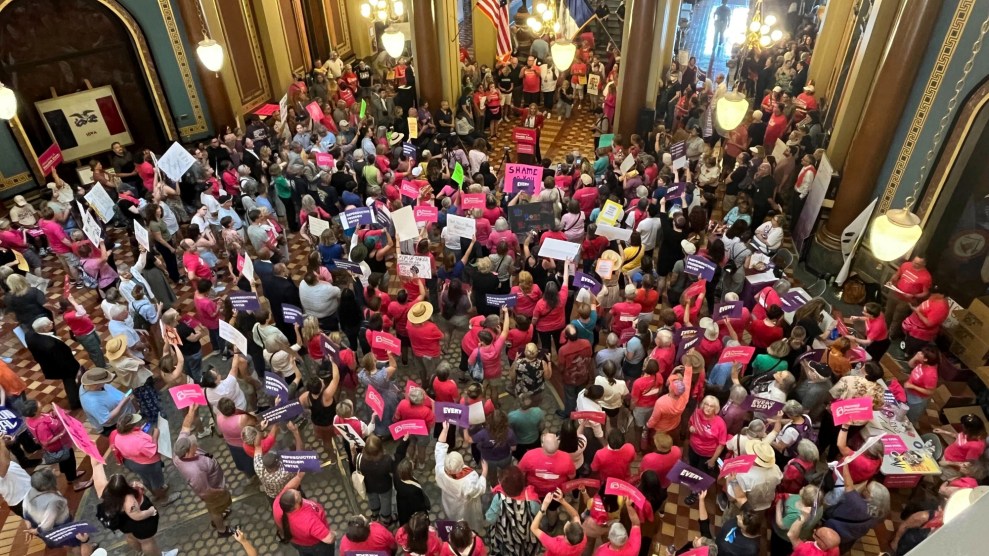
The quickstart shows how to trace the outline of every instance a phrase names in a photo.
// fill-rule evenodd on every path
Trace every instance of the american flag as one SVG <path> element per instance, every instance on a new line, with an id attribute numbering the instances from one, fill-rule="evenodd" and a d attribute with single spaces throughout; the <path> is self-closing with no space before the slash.
<path id="1" fill-rule="evenodd" d="M 478 0 L 477 7 L 484 15 L 490 19 L 496 30 L 497 34 L 497 56 L 501 59 L 507 58 L 511 53 L 512 48 L 509 15 L 507 0 Z"/>
<path id="2" fill-rule="evenodd" d="M 407 156 L 412 157 L 410 158 L 415 158 L 417 153 L 416 147 L 412 143 L 406 142 L 403 145 L 403 153 Z"/>

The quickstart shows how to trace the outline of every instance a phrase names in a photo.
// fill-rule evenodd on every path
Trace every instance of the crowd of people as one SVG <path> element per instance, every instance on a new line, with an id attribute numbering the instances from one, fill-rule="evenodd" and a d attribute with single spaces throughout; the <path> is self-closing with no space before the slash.
<path id="1" fill-rule="evenodd" d="M 754 104 L 749 120 L 722 138 L 712 126 L 711 108 L 728 83 L 702 75 L 694 59 L 670 72 L 655 127 L 647 136 L 615 134 L 610 146 L 598 142 L 612 131 L 619 57 L 597 58 L 591 36 L 583 38 L 575 63 L 564 72 L 553 69 L 546 36 L 493 69 L 462 57 L 464 96 L 433 111 L 424 101 L 408 109 L 395 105 L 395 90 L 415 84 L 414 68 L 404 59 L 346 63 L 334 54 L 290 86 L 285 118 L 248 116 L 245 129 L 231 129 L 188 150 L 196 160 L 178 182 L 156 171 L 150 150 L 135 155 L 114 143 L 108 166 L 92 161 L 93 184 L 70 186 L 55 173 L 39 207 L 18 196 L 0 228 L 4 304 L 46 380 L 62 381 L 66 401 L 112 449 L 116 473 L 91 460 L 92 477 L 76 467 L 75 444 L 51 404 L 41 406 L 12 367 L 0 361 L 0 402 L 24 423 L 0 442 L 0 497 L 41 537 L 74 519 L 62 489 L 95 489 L 100 525 L 125 534 L 128 545 L 144 554 L 164 554 L 155 539 L 160 515 L 173 502 L 158 446 L 165 388 L 194 384 L 203 388 L 208 407 L 187 407 L 170 464 L 205 507 L 216 536 L 236 538 L 248 555 L 258 552 L 229 519 L 234 507 L 225 477 L 241 472 L 269 499 L 277 537 L 307 556 L 359 550 L 431 554 L 672 555 L 706 547 L 708 554 L 841 555 L 891 515 L 891 497 L 880 470 L 884 452 L 863 421 L 836 424 L 829 407 L 832 402 L 870 396 L 875 410 L 893 407 L 919 427 L 938 380 L 939 352 L 933 343 L 948 312 L 920 256 L 899 266 L 885 307 L 866 303 L 861 315 L 835 320 L 820 297 L 792 310 L 785 276 L 758 292 L 745 291 L 745 275 L 770 270 L 813 180 L 823 138 L 814 87 L 806 80 L 815 36 L 808 23 L 778 45 L 745 53 L 735 84 Z M 949 441 L 936 476 L 907 504 L 889 550 L 901 555 L 941 525 L 947 496 L 986 481 L 984 424 L 966 415 L 959 430 L 940 430 Z M 574 107 L 598 113 L 594 146 L 554 161 L 535 154 L 543 179 L 534 190 L 510 191 L 490 146 L 505 118 L 534 129 L 552 115 L 569 118 Z M 304 494 L 305 473 L 288 471 L 276 446 L 318 450 L 345 468 L 368 510 L 332 527 L 321 501 Z M 701 535 L 679 548 L 662 529 L 664 514 L 680 504 L 697 505 Z M 514 206 L 542 202 L 553 224 L 516 234 L 509 215 Z M 418 236 L 401 235 L 391 216 L 407 205 L 435 207 L 435 221 L 418 222 Z M 67 273 L 62 298 L 53 306 L 35 282 L 54 264 Z M 879 361 L 889 349 L 908 366 L 909 380 L 886 384 Z M 198 444 L 215 429 L 230 453 L 234 468 L 225 468 Z M 270 423 L 262 414 L 297 399 L 305 410 L 298 419 Z M 402 255 L 428 258 L 429 278 L 398 272 Z M 84 195 L 99 187 L 116 203 L 114 215 L 100 215 Z M 685 465 L 715 481 L 693 490 L 671 471 Z M 437 402 L 468 408 L 459 425 L 436 417 Z M 719 478 L 720 467 L 735 456 L 750 456 L 751 467 Z M 427 429 L 392 439 L 391 425 L 420 419 Z M 442 514 L 434 514 L 423 485 L 432 480 L 441 491 Z M 69 543 L 71 553 L 91 554 L 97 547 L 82 533 Z M 89 217 L 104 227 L 98 242 L 81 230 Z M 221 330 L 227 323 L 247 340 L 245 352 Z M 270 380 L 286 384 L 286 399 L 266 393 Z M 686 164 L 674 162 L 669 149 L 685 141 Z M 463 208 L 470 194 L 484 194 L 485 208 Z M 557 241 L 578 246 L 577 256 L 560 256 Z M 347 218 L 361 208 L 370 208 L 370 223 Z M 454 218 L 469 218 L 472 234 L 450 225 Z M 397 350 L 378 342 L 383 332 L 398 339 Z M 312 426 L 316 445 L 306 445 L 301 426 Z M 81 363 L 67 341 L 71 337 L 87 354 Z M 254 295 L 256 305 L 234 305 L 234 297 Z M 780 160 L 771 155 L 778 139 L 787 145 Z M 148 230 L 148 246 L 137 240 L 137 228 Z M 305 108 L 315 100 L 323 119 Z M 100 299 L 85 307 L 75 296 Z M 750 347 L 747 358 L 726 357 Z M 550 427 L 549 410 L 563 421 Z M 98 309 L 107 324 L 93 324 Z"/>

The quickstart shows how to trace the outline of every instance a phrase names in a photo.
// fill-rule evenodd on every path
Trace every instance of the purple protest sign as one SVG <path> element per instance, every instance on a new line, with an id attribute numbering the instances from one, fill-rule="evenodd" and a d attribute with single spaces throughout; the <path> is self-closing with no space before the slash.
<path id="1" fill-rule="evenodd" d="M 602 284 L 590 275 L 579 271 L 574 274 L 574 288 L 586 288 L 590 290 L 592 294 L 597 295 L 602 288 Z"/>
<path id="2" fill-rule="evenodd" d="M 682 461 L 677 461 L 674 466 L 667 475 L 667 480 L 683 485 L 695 493 L 705 490 L 716 480 L 712 477 Z"/>
<path id="3" fill-rule="evenodd" d="M 790 291 L 780 297 L 781 307 L 785 312 L 794 312 L 811 300 L 804 292 L 798 291 Z"/>
<path id="4" fill-rule="evenodd" d="M 467 428 L 469 425 L 469 411 L 466 405 L 442 402 L 436 402 L 434 406 L 435 417 L 437 423 L 449 422 L 460 427 Z"/>
<path id="5" fill-rule="evenodd" d="M 663 197 L 667 201 L 674 201 L 679 200 L 684 193 L 686 189 L 686 183 L 676 183 L 668 187 Z"/>
<path id="6" fill-rule="evenodd" d="M 349 261 L 337 259 L 333 259 L 333 263 L 335 267 L 341 270 L 345 270 L 358 275 L 362 275 L 363 273 L 362 269 L 360 264 Z"/>
<path id="7" fill-rule="evenodd" d="M 71 522 L 64 525 L 58 526 L 47 532 L 42 534 L 41 536 L 49 547 L 59 547 L 68 545 L 71 541 L 76 541 L 76 535 L 96 533 L 97 529 L 96 527 L 85 522 Z"/>
<path id="8" fill-rule="evenodd" d="M 363 225 L 369 225 L 374 223 L 374 217 L 370 207 L 360 207 L 344 211 L 341 218 L 342 224 L 345 229 L 348 229 Z"/>
<path id="9" fill-rule="evenodd" d="M 285 405 L 271 409 L 260 414 L 261 419 L 268 422 L 269 424 L 282 422 L 291 420 L 302 414 L 303 409 L 301 405 L 298 401 L 294 401 Z"/>
<path id="10" fill-rule="evenodd" d="M 273 397 L 277 398 L 276 405 L 289 399 L 289 389 L 284 379 L 278 373 L 266 372 L 264 380 L 264 386 L 266 393 Z"/>
<path id="11" fill-rule="evenodd" d="M 295 324 L 302 325 L 305 317 L 303 310 L 299 307 L 285 303 L 281 304 L 283 315 L 283 320 L 286 324 L 295 325 Z"/>
<path id="12" fill-rule="evenodd" d="M 716 269 L 715 263 L 701 256 L 691 255 L 686 258 L 684 272 L 691 275 L 698 276 L 708 281 L 713 280 Z"/>
<path id="13" fill-rule="evenodd" d="M 756 413 L 762 413 L 771 416 L 775 416 L 783 408 L 783 404 L 770 399 L 760 397 L 753 395 L 749 395 L 742 404 L 742 407 L 747 410 Z"/>
<path id="14" fill-rule="evenodd" d="M 455 521 L 449 520 L 436 520 L 435 525 L 438 535 L 442 541 L 446 542 L 449 538 L 450 533 L 455 524 Z"/>
<path id="15" fill-rule="evenodd" d="M 279 453 L 282 464 L 286 471 L 293 473 L 301 471 L 304 472 L 317 472 L 321 470 L 321 462 L 318 454 L 314 451 L 287 451 Z"/>
<path id="16" fill-rule="evenodd" d="M 256 294 L 247 292 L 242 292 L 234 291 L 229 293 L 229 298 L 232 306 L 235 310 L 242 311 L 255 311 L 260 310 L 261 306 Z"/>
<path id="17" fill-rule="evenodd" d="M 506 306 L 504 307 L 515 308 L 517 301 L 517 296 L 513 294 L 500 295 L 490 294 L 486 294 L 486 304 L 492 307 L 499 307 Z"/>
<path id="18" fill-rule="evenodd" d="M 727 318 L 732 319 L 741 317 L 742 313 L 743 305 L 741 301 L 728 301 L 726 302 L 716 304 L 713 316 L 711 317 L 717 320 Z"/>
<path id="19" fill-rule="evenodd" d="M 690 349 L 696 346 L 699 342 L 701 338 L 700 327 L 683 327 L 674 333 L 674 340 L 677 346 L 677 350 L 676 359 L 678 360 Z"/>

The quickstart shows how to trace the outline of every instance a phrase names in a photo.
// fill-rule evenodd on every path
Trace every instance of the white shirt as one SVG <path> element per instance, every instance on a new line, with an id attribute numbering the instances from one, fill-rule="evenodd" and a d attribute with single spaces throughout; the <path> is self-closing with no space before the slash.
<path id="1" fill-rule="evenodd" d="M 15 461 L 11 461 L 6 476 L 0 476 L 0 497 L 6 502 L 8 506 L 13 506 L 21 503 L 25 499 L 31 488 L 30 477 L 26 471 Z"/>
<path id="2" fill-rule="evenodd" d="M 587 411 L 602 412 L 603 410 L 602 406 L 597 402 L 586 397 L 586 389 L 581 391 L 578 395 L 576 403 L 576 411 Z M 604 433 L 601 424 L 590 420 L 584 420 L 583 425 L 592 429 L 593 433 L 596 438 L 604 438 Z"/>
<path id="3" fill-rule="evenodd" d="M 481 163 L 489 161 L 487 154 L 482 151 L 471 149 L 468 154 L 470 176 L 480 172 Z"/>
<path id="4" fill-rule="evenodd" d="M 771 221 L 767 221 L 760 225 L 756 230 L 755 239 L 766 246 L 771 251 L 776 251 L 781 245 L 783 240 L 784 234 L 782 227 L 773 227 Z M 764 241 L 763 235 L 766 236 Z"/>
<path id="5" fill-rule="evenodd" d="M 111 308 L 117 305 L 105 299 L 101 302 L 100 306 L 105 317 L 108 322 L 112 322 L 112 318 L 110 312 Z M 133 318 L 130 312 L 129 306 L 125 306 L 128 311 L 128 315 L 123 322 L 129 327 L 133 328 Z"/>
<path id="6" fill-rule="evenodd" d="M 606 377 L 598 376 L 595 380 L 594 384 L 603 387 L 604 393 L 600 401 L 600 406 L 605 409 L 616 409 L 622 407 L 623 398 L 629 394 L 626 382 L 617 378 L 613 386 Z"/>
<path id="7" fill-rule="evenodd" d="M 334 79 L 338 79 L 342 74 L 343 67 L 343 63 L 342 59 L 338 58 L 335 60 L 328 60 L 324 63 L 322 67 L 327 71 L 328 76 Z"/>
<path id="8" fill-rule="evenodd" d="M 544 66 L 541 75 L 541 91 L 544 93 L 551 93 L 556 91 L 557 85 L 559 78 L 559 73 L 555 70 Z"/>
<path id="9" fill-rule="evenodd" d="M 173 211 L 166 203 L 163 202 L 158 204 L 162 211 L 162 219 L 165 224 L 169 234 L 174 235 L 178 233 L 180 229 L 178 221 Z"/>
<path id="10" fill-rule="evenodd" d="M 211 406 L 215 407 L 221 398 L 230 398 L 234 403 L 236 408 L 243 411 L 247 411 L 247 402 L 246 397 L 240 387 L 235 375 L 229 373 L 228 376 L 218 383 L 216 388 L 212 388 L 204 389 L 206 397 Z"/>
<path id="11" fill-rule="evenodd" d="M 435 446 L 435 480 L 442 493 L 441 499 L 444 510 L 448 519 L 455 520 L 466 520 L 473 527 L 482 527 L 484 522 L 481 496 L 488 491 L 486 478 L 473 471 L 464 477 L 456 479 L 448 475 L 444 468 L 445 459 L 449 448 L 447 443 L 437 442 Z"/>
<path id="12" fill-rule="evenodd" d="M 220 209 L 220 205 L 216 198 L 204 191 L 201 195 L 201 203 L 207 206 L 207 214 L 206 218 L 209 224 L 217 226 L 219 225 L 219 218 L 216 216 Z"/>
<path id="13" fill-rule="evenodd" d="M 659 232 L 662 227 L 662 221 L 657 217 L 649 217 L 642 220 L 636 229 L 640 233 L 642 246 L 647 252 L 655 250 L 656 242 Z"/>

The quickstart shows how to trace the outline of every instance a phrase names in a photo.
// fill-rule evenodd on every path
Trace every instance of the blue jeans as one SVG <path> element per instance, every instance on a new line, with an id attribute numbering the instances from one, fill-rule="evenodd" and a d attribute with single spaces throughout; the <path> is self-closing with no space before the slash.
<path id="1" fill-rule="evenodd" d="M 925 412 L 931 398 L 918 396 L 908 389 L 906 402 L 908 407 L 907 416 L 910 422 L 916 425 Z"/>
<path id="2" fill-rule="evenodd" d="M 567 385 L 563 385 L 564 400 L 564 406 L 563 411 L 569 416 L 572 412 L 576 410 L 576 404 L 578 395 L 582 388 L 581 386 L 575 385 Z"/>
<path id="3" fill-rule="evenodd" d="M 192 378 L 196 384 L 200 384 L 202 379 L 202 352 L 200 351 L 193 355 L 186 355 L 184 362 L 184 370 L 187 375 Z"/>
<path id="4" fill-rule="evenodd" d="M 220 337 L 219 328 L 215 329 L 207 329 L 209 334 L 210 342 L 214 352 L 219 353 L 225 350 L 226 346 L 226 342 Z"/>
<path id="5" fill-rule="evenodd" d="M 392 514 L 392 490 L 390 489 L 384 493 L 376 493 L 368 492 L 367 494 L 369 507 L 372 513 L 380 515 L 384 518 L 390 517 Z"/>

